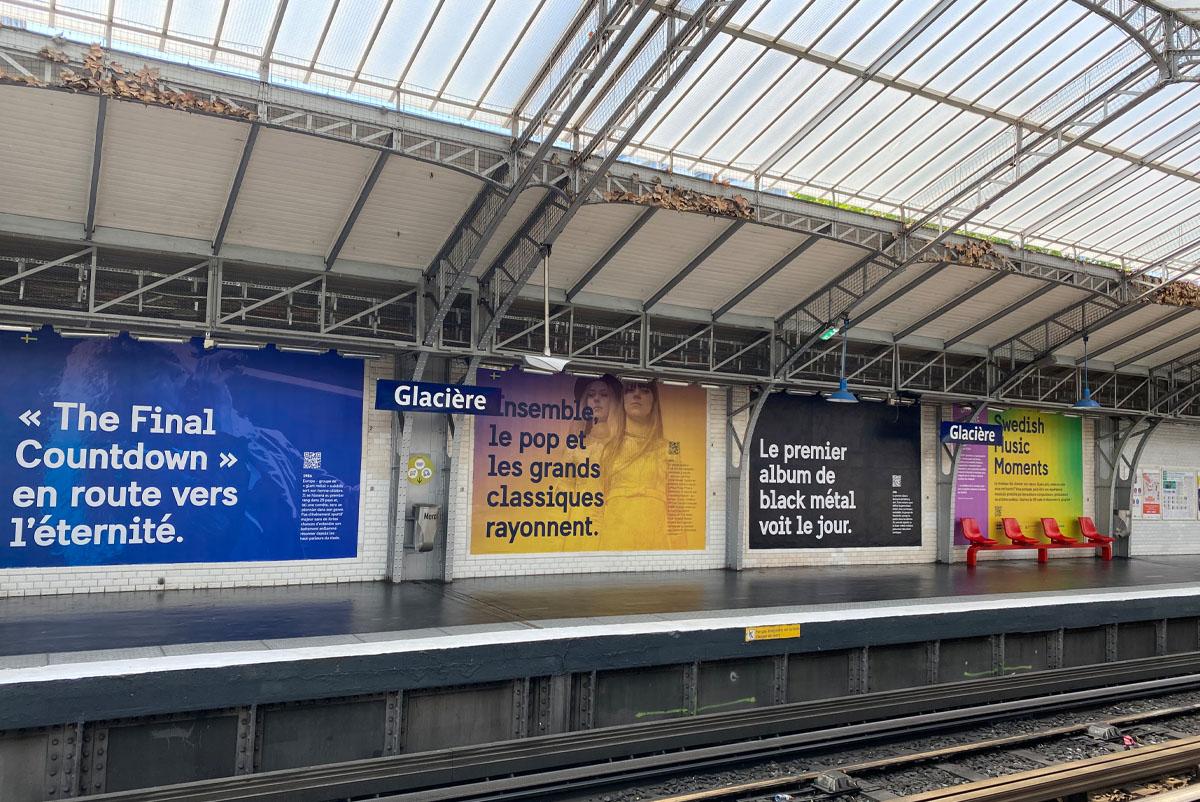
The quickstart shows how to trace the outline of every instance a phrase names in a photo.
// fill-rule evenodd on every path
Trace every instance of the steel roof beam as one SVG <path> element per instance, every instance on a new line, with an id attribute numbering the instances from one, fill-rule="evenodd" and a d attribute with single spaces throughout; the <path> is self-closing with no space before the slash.
<path id="1" fill-rule="evenodd" d="M 837 96 L 808 118 L 806 122 L 755 169 L 755 174 L 761 176 L 766 173 L 808 136 L 856 92 L 870 82 L 890 61 L 930 27 L 953 4 L 955 0 L 939 0 L 883 52 L 866 67 L 859 76 L 840 91 Z"/>
<path id="2" fill-rule="evenodd" d="M 503 264 L 522 240 L 527 240 L 530 236 L 529 232 L 536 222 L 546 211 L 546 207 L 557 200 L 556 194 L 552 191 L 547 191 L 525 218 L 517 229 L 512 233 L 502 249 L 481 274 L 480 283 L 486 283 L 497 269 L 503 270 Z"/>
<path id="3" fill-rule="evenodd" d="M 387 147 L 379 152 L 341 229 L 329 251 L 325 259 L 325 269 L 330 271 L 336 261 L 379 178 L 386 164 L 391 153 L 392 144 L 389 140 Z"/>
<path id="4" fill-rule="evenodd" d="M 24 280 L 40 272 L 69 263 L 81 257 L 94 255 L 96 251 L 95 247 L 87 247 L 77 252 L 46 262 L 39 264 L 35 267 L 23 271 L 19 271 L 9 276 L 0 278 L 0 286 Z"/>
<path id="5" fill-rule="evenodd" d="M 1189 313 L 1189 308 L 1182 308 L 1169 313 L 1165 317 L 1154 320 L 1134 331 L 1120 336 L 1112 342 L 1104 346 L 1089 351 L 1088 356 L 1089 360 L 1116 349 L 1133 341 L 1162 327 L 1178 320 Z M 1084 364 L 1085 359 L 1081 356 L 1076 361 L 1077 366 Z"/>
<path id="6" fill-rule="evenodd" d="M 834 320 L 849 317 L 860 303 L 881 285 L 892 279 L 899 271 L 915 263 L 997 201 L 1054 163 L 1061 155 L 1151 97 L 1166 85 L 1166 78 L 1149 63 L 1141 63 L 1115 77 L 1109 74 L 1105 65 L 1083 73 L 1041 102 L 1043 108 L 1065 96 L 1067 106 L 1055 109 L 1053 129 L 1043 134 L 1018 139 L 1010 152 L 999 152 L 982 164 L 963 164 L 964 178 L 940 194 L 940 202 L 910 224 L 887 245 L 868 256 L 891 256 L 896 262 L 895 267 L 882 266 L 882 270 L 852 267 L 803 304 L 805 317 L 825 320 L 813 330 L 790 314 L 776 321 L 777 330 L 796 329 L 792 349 L 778 361 L 770 386 L 787 375 L 792 365 Z M 930 239 L 914 242 L 911 238 L 946 214 L 952 222 L 937 226 L 938 233 Z M 854 278 L 853 292 L 846 290 L 840 282 Z M 757 403 L 752 417 L 757 418 L 763 404 Z M 1066 135 L 1081 129 L 1080 135 L 1068 139 Z"/>
<path id="7" fill-rule="evenodd" d="M 511 155 L 520 169 L 511 187 L 503 194 L 497 193 L 478 208 L 478 213 L 465 225 L 453 231 L 446 242 L 455 244 L 443 249 L 446 256 L 433 262 L 427 270 L 440 278 L 434 284 L 437 294 L 436 307 L 421 337 L 422 344 L 429 345 L 474 269 L 478 260 L 522 191 L 530 186 L 569 120 L 596 86 L 608 66 L 617 58 L 625 44 L 650 9 L 649 0 L 612 0 L 591 0 L 600 22 L 588 36 L 567 37 L 578 44 L 577 50 L 564 49 L 560 55 L 563 61 L 561 75 L 553 85 L 534 116 L 514 138 Z M 542 138 L 525 161 L 523 150 L 536 135 Z M 583 15 L 583 23 L 590 23 L 590 15 Z M 424 360 L 418 362 L 418 370 L 423 372 Z"/>
<path id="8" fill-rule="evenodd" d="M 628 243 L 654 215 L 657 211 L 657 207 L 646 207 L 633 222 L 604 253 L 566 293 L 566 298 L 568 302 L 572 301 Z"/>
<path id="9" fill-rule="evenodd" d="M 644 311 L 648 311 L 659 302 L 677 286 L 706 261 L 730 239 L 736 232 L 742 228 L 746 221 L 738 220 L 727 226 L 698 254 L 673 276 L 643 304 Z"/>
<path id="10" fill-rule="evenodd" d="M 897 342 L 933 322 L 952 309 L 968 301 L 1001 281 L 1009 275 L 1006 271 L 999 271 L 946 302 L 908 326 L 902 329 L 893 335 L 893 340 Z"/>
<path id="11" fill-rule="evenodd" d="M 1065 310 L 1061 310 L 1031 325 L 1019 333 L 994 347 L 994 351 L 1000 352 L 1018 343 L 1038 354 L 1034 359 L 1051 355 L 1060 348 L 1074 342 L 1099 328 L 1121 319 L 1131 312 L 1144 308 L 1144 304 L 1138 302 L 1146 297 L 1200 269 L 1199 262 L 1192 269 L 1177 274 L 1166 281 L 1152 286 L 1127 300 L 1124 304 L 1102 296 L 1094 291 L 1089 291 L 1086 297 Z M 1133 280 L 1164 266 L 1178 256 L 1200 247 L 1200 233 L 1183 245 L 1174 247 L 1165 255 L 1153 263 L 1129 274 L 1128 279 Z M 1039 330 L 1043 331 L 1043 336 L 1035 345 L 1025 341 L 1027 336 Z M 1064 323 L 1064 315 L 1072 315 L 1077 309 L 1081 314 L 1078 322 Z M 1089 308 L 1099 310 L 1103 315 L 1098 319 L 1088 320 Z M 1051 330 L 1064 335 L 1062 340 L 1052 339 Z"/>
<path id="12" fill-rule="evenodd" d="M 98 195 L 107 110 L 108 99 L 106 95 L 101 95 L 98 102 L 93 149 L 84 232 L 86 240 L 91 240 L 95 230 L 95 218 Z"/>
<path id="13" fill-rule="evenodd" d="M 887 294 L 864 312 L 855 315 L 855 323 L 862 323 L 902 298 L 908 293 L 935 277 L 950 263 L 947 262 L 935 262 L 930 264 L 926 271 L 895 292 Z"/>
<path id="14" fill-rule="evenodd" d="M 518 98 L 513 108 L 513 130 L 519 128 L 522 112 L 531 101 L 538 88 L 548 77 L 554 65 L 562 56 L 569 44 L 573 35 L 577 33 L 586 25 L 589 15 L 598 8 L 595 3 L 585 2 L 580 4 L 579 9 L 547 54 L 546 58 Z"/>
<path id="15" fill-rule="evenodd" d="M 219 255 L 222 247 L 229 223 L 231 219 L 246 172 L 260 129 L 259 123 L 255 122 L 250 125 L 233 181 L 229 191 L 224 209 L 212 242 L 212 255 Z M 281 1 L 286 4 L 286 0 Z"/>
<path id="16" fill-rule="evenodd" d="M 721 318 L 764 284 L 793 262 L 821 239 L 820 235 L 813 234 L 804 240 L 769 268 L 754 279 L 731 298 L 712 313 L 714 321 Z"/>
<path id="17" fill-rule="evenodd" d="M 260 80 L 267 81 L 270 75 L 270 70 L 273 60 L 274 50 L 287 9 L 289 0 L 278 0 L 278 5 L 266 38 L 263 47 L 258 70 Z M 166 36 L 164 27 L 164 38 Z M 217 44 L 214 43 L 214 50 Z"/>
<path id="18" fill-rule="evenodd" d="M 1114 370 L 1118 371 L 1157 353 L 1170 348 L 1198 334 L 1195 330 L 1188 330 L 1164 342 L 1157 343 L 1130 357 L 1124 359 L 1114 364 Z M 1184 308 L 1183 312 L 1191 312 L 1190 308 Z M 1127 338 L 1125 342 L 1134 338 Z"/>
<path id="19" fill-rule="evenodd" d="M 944 347 L 949 348 L 982 330 L 987 328 L 1009 315 L 1014 311 L 1039 299 L 1058 287 L 1058 285 L 1051 283 L 1046 283 L 1019 300 L 1011 304 L 982 320 L 956 335 L 944 341 Z"/>
<path id="20" fill-rule="evenodd" d="M 1150 168 L 1156 159 L 1166 155 L 1183 143 L 1200 132 L 1199 121 L 1152 150 L 1143 158 L 1134 160 L 1116 173 L 1104 179 L 1092 187 L 1057 206 L 1050 212 L 1022 229 L 1023 236 L 1036 236 L 1036 231 L 1043 226 L 1060 218 L 1077 208 L 1082 204 L 1099 196 L 1144 169 Z"/>
<path id="21" fill-rule="evenodd" d="M 645 70 L 622 97 L 604 123 L 579 149 L 573 161 L 583 167 L 588 156 L 605 144 L 607 148 L 597 164 L 586 164 L 580 184 L 568 207 L 555 217 L 549 214 L 538 226 L 543 231 L 542 244 L 550 247 L 582 207 L 588 202 L 619 156 L 648 122 L 685 74 L 712 43 L 720 31 L 742 7 L 747 0 L 701 0 L 695 11 L 682 26 L 677 26 L 662 47 L 650 41 L 638 63 L 649 63 Z M 491 340 L 511 306 L 542 257 L 537 248 L 520 248 L 514 255 L 515 269 L 505 271 L 513 280 L 497 294 L 500 299 L 491 319 L 480 333 L 477 342 L 480 347 Z"/>
<path id="22" fill-rule="evenodd" d="M 723 29 L 723 33 L 744 41 L 799 58 L 844 74 L 882 84 L 890 88 L 940 104 L 998 121 L 1033 134 L 1045 134 L 1057 128 L 973 103 L 969 100 L 952 96 L 910 81 L 880 73 L 868 74 L 866 68 L 839 60 L 835 56 L 804 48 L 793 43 L 782 41 L 776 42 L 774 37 L 740 25 L 730 24 Z M 1126 161 L 1137 162 L 1138 157 L 1123 150 L 1101 143 L 1084 140 L 1079 143 L 1080 147 Z M 1200 184 L 1200 174 L 1184 170 L 1164 162 L 1153 162 L 1145 165 L 1160 172 Z M 656 0 L 656 8 L 662 13 L 673 13 L 679 17 L 683 12 L 672 9 L 666 0 Z M 1076 139 L 1068 133 L 1061 136 L 1066 140 Z M 726 170 L 735 165 L 725 165 Z"/>

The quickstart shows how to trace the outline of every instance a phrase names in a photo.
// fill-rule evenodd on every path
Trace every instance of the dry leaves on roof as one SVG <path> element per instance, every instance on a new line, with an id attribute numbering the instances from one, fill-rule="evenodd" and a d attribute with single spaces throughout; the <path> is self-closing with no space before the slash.
<path id="1" fill-rule="evenodd" d="M 144 65 L 138 71 L 132 71 L 120 63 L 109 58 L 101 47 L 93 45 L 85 52 L 82 69 L 65 68 L 60 71 L 58 85 L 76 92 L 88 92 L 121 99 L 185 110 L 206 112 L 246 119 L 255 119 L 255 112 L 224 100 L 172 89 L 163 83 L 157 70 Z M 69 58 L 62 51 L 46 46 L 38 54 L 54 63 L 69 63 Z M 32 85 L 45 85 L 40 82 L 34 83 L 22 76 L 1 75 L 11 81 L 18 81 Z"/>
<path id="2" fill-rule="evenodd" d="M 49 45 L 46 45 L 38 51 L 38 55 L 47 60 L 57 63 L 69 63 L 69 57 L 64 51 L 54 48 Z"/>
<path id="3" fill-rule="evenodd" d="M 35 87 L 46 86 L 42 81 L 31 75 L 9 73 L 0 67 L 0 83 L 17 83 Z"/>
<path id="4" fill-rule="evenodd" d="M 943 245 L 942 260 L 964 265 L 998 270 L 1003 269 L 1003 259 L 996 251 L 992 243 L 985 240 L 970 240 L 966 242 Z"/>
<path id="5" fill-rule="evenodd" d="M 682 188 L 657 185 L 648 191 L 639 193 L 616 190 L 604 193 L 605 200 L 611 202 L 623 202 L 678 211 L 699 213 L 741 219 L 753 219 L 753 208 L 746 197 L 738 194 L 727 198 Z"/>
<path id="6" fill-rule="evenodd" d="M 1156 303 L 1200 308 L 1200 287 L 1190 282 L 1176 281 L 1159 289 L 1152 297 Z"/>

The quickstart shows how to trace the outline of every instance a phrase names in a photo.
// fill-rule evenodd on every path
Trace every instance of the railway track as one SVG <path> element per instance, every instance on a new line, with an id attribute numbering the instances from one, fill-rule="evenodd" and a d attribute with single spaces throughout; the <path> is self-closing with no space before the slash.
<path id="1" fill-rule="evenodd" d="M 1200 653 L 1183 654 L 885 692 L 531 738 L 521 740 L 250 775 L 92 797 L 99 802 L 324 802 L 334 800 L 383 799 L 392 802 L 425 802 L 551 798 L 579 794 L 591 788 L 648 781 L 685 772 L 705 771 L 812 750 L 826 750 L 1042 714 L 1048 711 L 1077 708 L 1200 689 Z"/>
<path id="2" fill-rule="evenodd" d="M 660 797 L 653 802 L 756 802 L 780 795 L 798 800 L 850 794 L 862 799 L 902 799 L 917 802 L 969 802 L 974 799 L 1019 802 L 1032 798 L 1016 794 L 1032 790 L 1049 793 L 1048 800 L 1080 791 L 1061 782 L 1089 776 L 1087 791 L 1185 768 L 1193 769 L 1200 765 L 1200 736 L 1168 740 L 1160 744 L 1141 744 L 1138 726 L 1200 714 L 1200 703 L 1169 706 L 1127 715 L 975 741 L 850 764 L 833 771 L 814 771 L 742 783 L 700 791 Z M 939 790 L 905 796 L 892 793 L 888 780 L 891 775 L 918 767 L 931 767 L 954 776 L 959 783 Z M 1111 754 L 1080 761 L 1057 762 L 1039 756 L 1033 746 L 1068 739 L 1087 739 L 1110 748 Z M 1046 761 L 1039 769 L 987 778 L 955 761 L 982 755 L 1001 760 Z M 1183 747 L 1184 751 L 1162 751 L 1168 744 Z M 1077 765 L 1084 767 L 1078 775 L 1064 770 Z M 988 796 L 999 791 L 1015 796 Z M 966 795 L 977 791 L 984 795 L 977 797 Z"/>
<path id="3" fill-rule="evenodd" d="M 903 797 L 904 802 L 1040 802 L 1083 795 L 1129 784 L 1141 783 L 1166 774 L 1183 772 L 1194 773 L 1200 761 L 1200 735 L 1090 759 L 1074 761 L 1053 766 Z"/>

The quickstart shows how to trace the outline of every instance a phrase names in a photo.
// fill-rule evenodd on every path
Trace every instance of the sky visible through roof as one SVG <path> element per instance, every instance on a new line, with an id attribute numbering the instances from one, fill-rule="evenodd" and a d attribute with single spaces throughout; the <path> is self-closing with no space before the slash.
<path id="1" fill-rule="evenodd" d="M 907 218 L 937 207 L 975 171 L 1010 152 L 1020 137 L 1046 129 L 1081 94 L 1149 63 L 1146 55 L 1121 29 L 1076 0 L 871 0 L 749 0 L 636 136 L 624 158 L 766 191 L 789 193 Z M 580 12 L 580 0 L 0 0 L 0 15 L 37 30 L 201 65 L 503 132 L 533 104 L 516 109 L 547 56 Z M 979 233 L 1115 264 L 1148 265 L 1196 235 L 1195 203 L 1200 196 L 1200 91 L 1193 82 L 1168 86 L 1092 134 L 1089 147 L 1075 147 L 986 209 L 969 227 Z M 596 130 L 605 107 L 586 102 L 572 128 Z M 631 43 L 673 9 L 660 0 Z M 1173 256 L 1171 270 L 1195 264 L 1196 250 Z"/>

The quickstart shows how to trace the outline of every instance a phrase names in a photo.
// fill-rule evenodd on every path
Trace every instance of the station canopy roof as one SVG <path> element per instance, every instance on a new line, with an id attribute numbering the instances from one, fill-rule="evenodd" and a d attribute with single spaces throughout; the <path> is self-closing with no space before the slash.
<path id="1" fill-rule="evenodd" d="M 905 216 L 936 205 L 962 163 L 1009 145 L 1023 122 L 1034 132 L 1072 81 L 1101 65 L 1115 74 L 1145 55 L 1128 34 L 1085 4 L 1068 0 L 886 0 L 852 3 L 841 0 L 750 0 L 702 56 L 625 156 L 683 172 Z M 582 8 L 573 0 L 3 0 L 0 13 L 28 25 L 257 77 L 263 67 L 269 80 L 508 132 L 534 72 Z M 1193 223 L 1200 182 L 1200 86 L 1172 84 L 1091 136 L 1095 147 L 1079 148 L 975 220 L 979 233 L 1116 263 L 1154 261 L 1173 229 Z M 604 109 L 586 108 L 571 128 L 594 130 Z M 656 13 L 684 15 L 674 2 L 658 0 Z M 892 46 L 916 26 L 922 31 L 902 48 Z"/>
<path id="2" fill-rule="evenodd" d="M 1143 16 L 1167 7 L 1127 0 L 747 0 L 621 153 L 625 168 L 658 168 L 724 195 L 740 191 L 780 208 L 806 200 L 837 212 L 874 214 L 882 237 L 944 202 L 968 178 L 1028 137 L 1049 132 L 1065 107 L 1148 61 L 1144 44 L 1100 6 Z M 537 76 L 591 5 L 580 0 L 0 0 L 0 23 L 67 43 L 89 43 L 200 68 L 251 88 L 259 81 L 413 115 L 431 125 L 455 124 L 504 148 L 536 105 Z M 1153 265 L 1162 280 L 1200 270 L 1200 85 L 1190 80 L 1167 83 L 1111 119 L 971 219 L 969 233 L 1062 255 L 1066 265 L 1090 262 L 1133 271 Z M 811 298 L 877 245 L 807 237 L 810 232 L 764 222 L 736 227 L 720 216 L 664 211 L 647 220 L 637 204 L 595 202 L 576 215 L 555 248 L 554 287 L 569 299 L 579 290 L 648 307 L 659 303 L 709 316 L 780 321 L 800 299 Z M 194 253 L 207 255 L 248 137 L 245 121 L 121 102 L 109 111 L 93 211 L 97 228 L 201 244 Z M 286 253 L 321 266 L 372 169 L 375 150 L 334 136 L 308 136 L 271 124 L 258 138 L 228 222 L 226 258 L 253 262 L 258 255 Z M 854 325 L 892 335 L 988 349 L 1095 295 L 1091 286 L 1042 277 L 961 265 L 944 273 L 926 262 L 864 299 Z M 0 217 L 61 221 L 83 230 L 96 129 L 95 96 L 4 86 L 0 99 Z M 341 249 L 342 260 L 423 270 L 436 256 L 482 185 L 480 174 L 403 158 L 389 160 Z M 1193 310 L 1147 303 L 1092 338 L 1111 363 L 1151 369 L 1197 349 Z M 670 29 L 652 21 L 686 17 L 695 0 L 648 0 L 654 7 L 629 42 Z M 479 263 L 489 264 L 539 200 L 526 192 L 503 221 Z M 608 111 L 602 85 L 566 126 L 566 138 L 596 131 Z M 1076 337 L 1057 349 L 1070 357 L 1081 348 Z M 876 297 L 905 294 L 906 303 L 876 303 Z"/>

